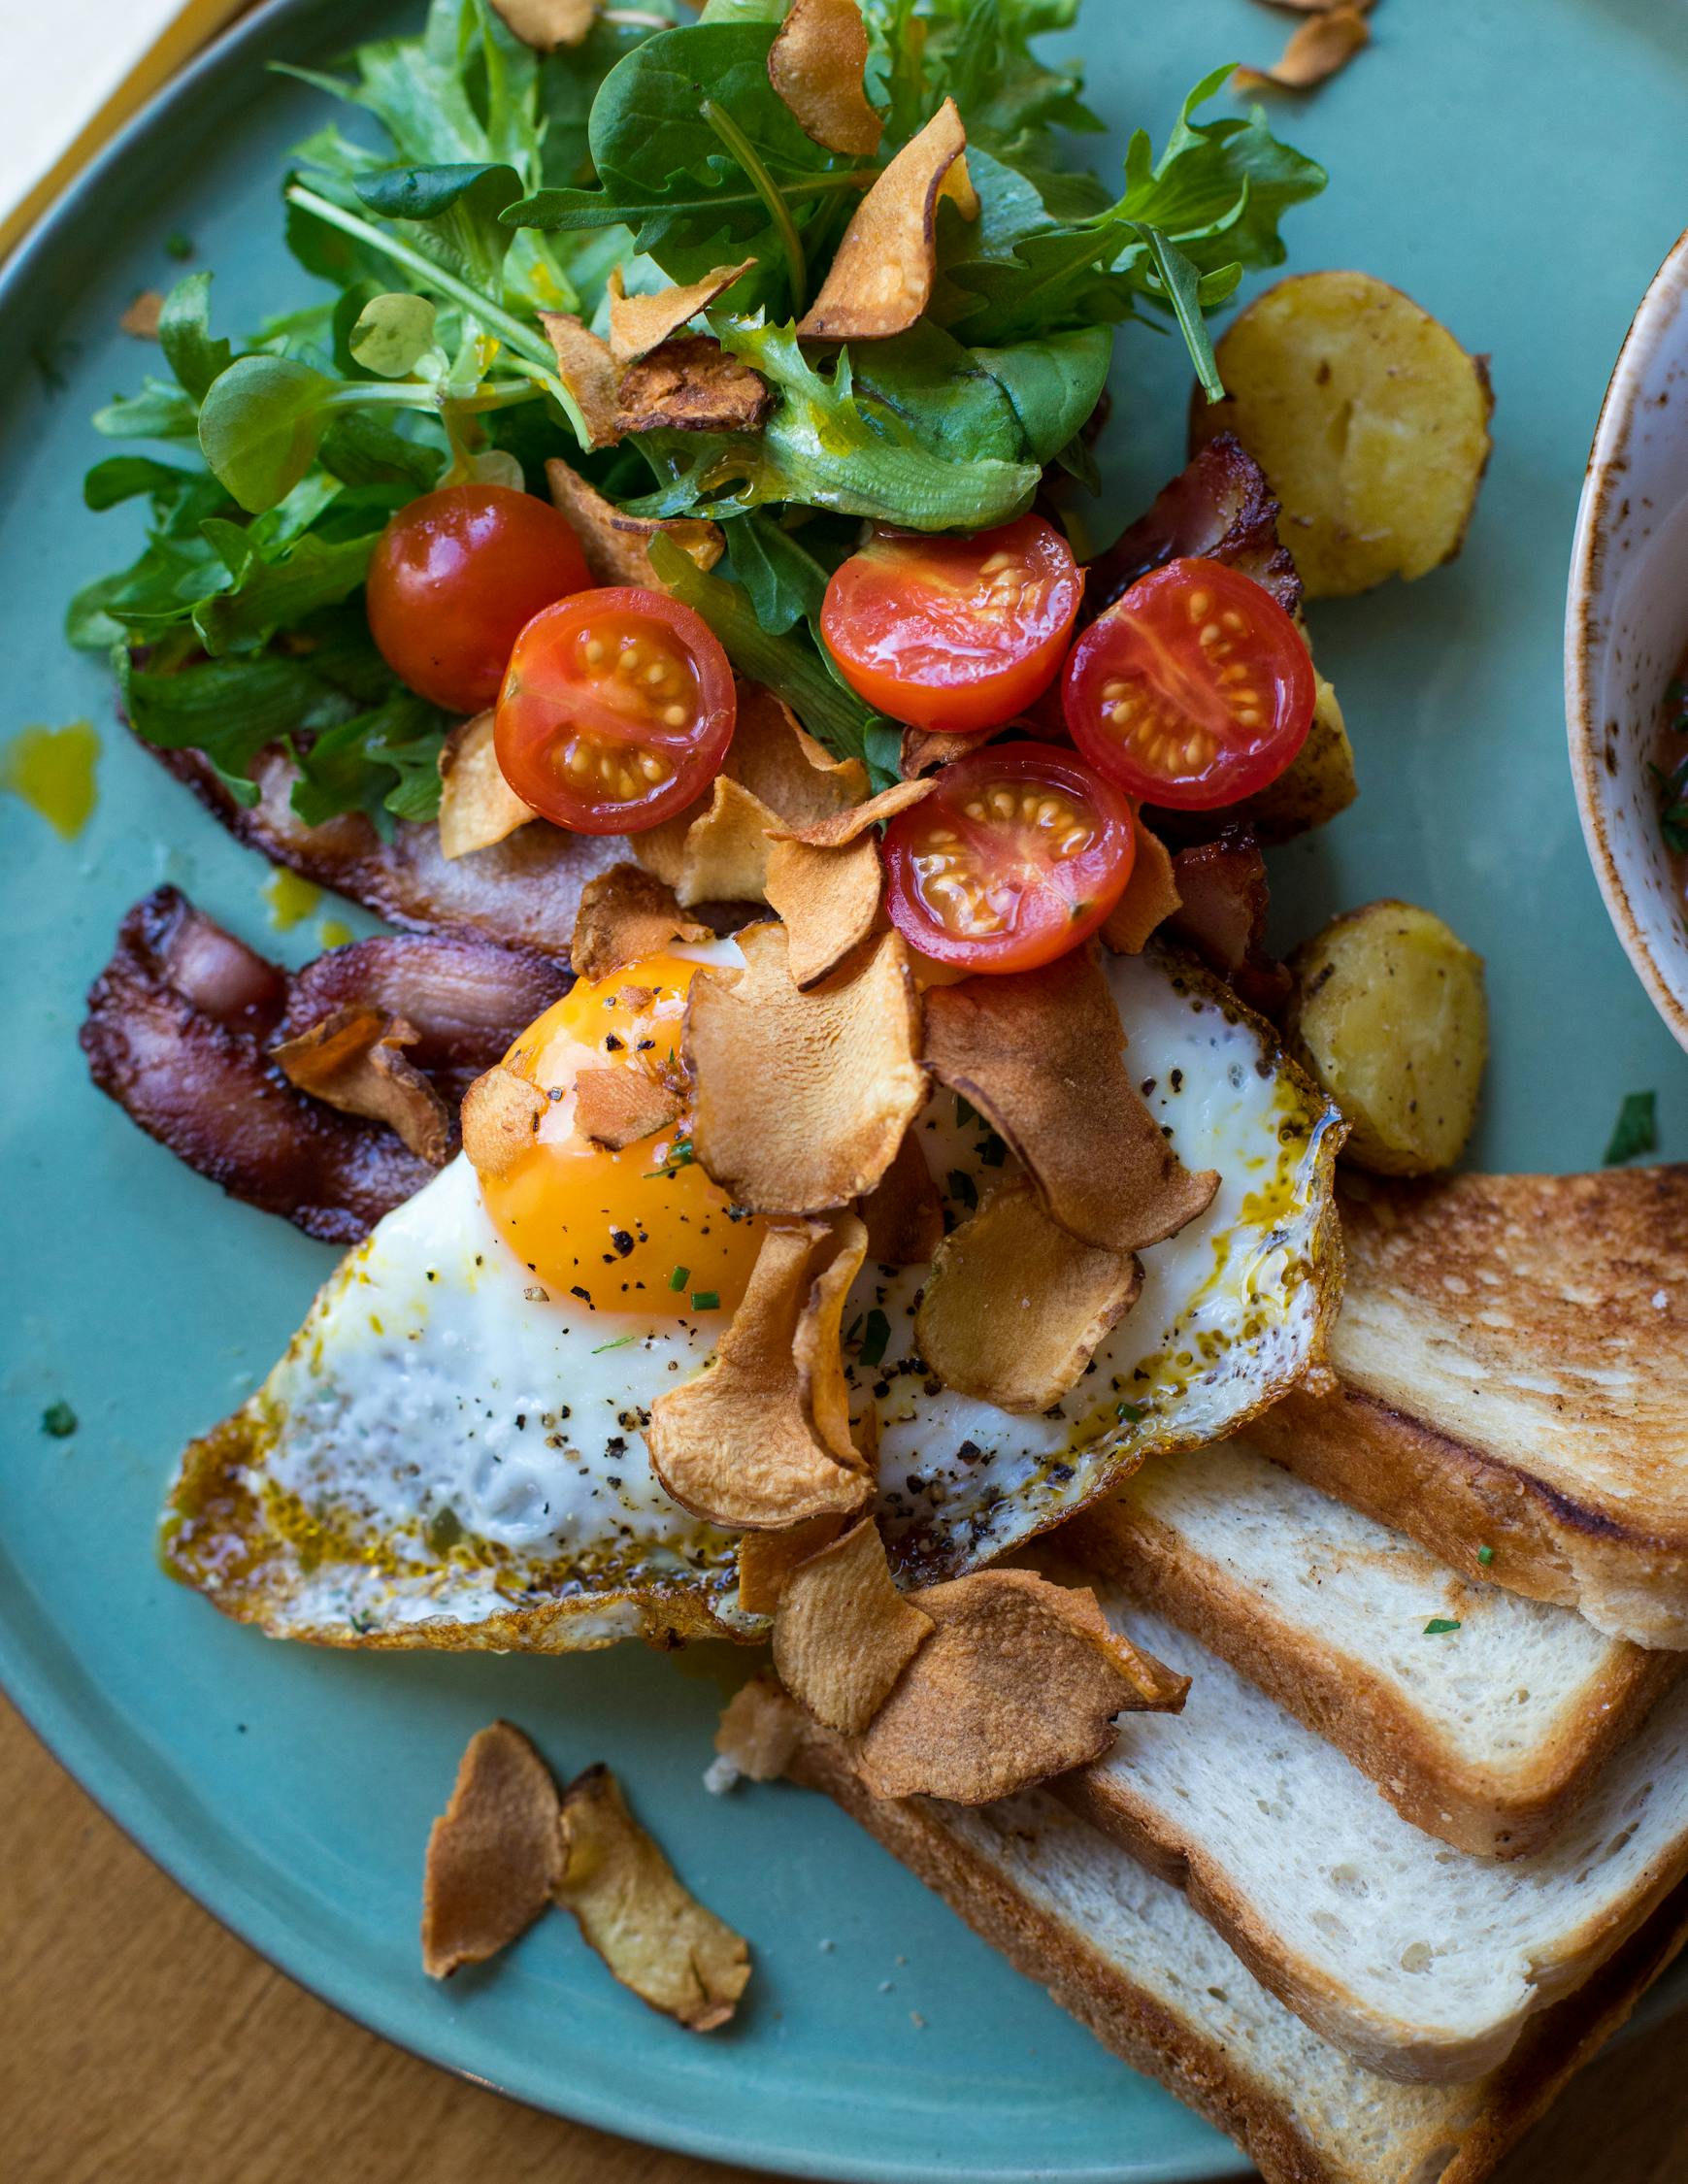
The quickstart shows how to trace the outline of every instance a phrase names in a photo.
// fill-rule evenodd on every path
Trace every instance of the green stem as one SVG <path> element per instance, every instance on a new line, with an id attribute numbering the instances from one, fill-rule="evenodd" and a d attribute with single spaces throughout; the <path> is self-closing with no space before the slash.
<path id="1" fill-rule="evenodd" d="M 482 412 L 506 408 L 538 398 L 546 389 L 536 381 L 486 383 L 468 396 L 445 396 L 440 389 L 415 381 L 381 384 L 360 382 L 346 384 L 327 397 L 324 406 L 333 409 L 350 409 L 379 404 L 436 410 L 448 406 L 462 411 Z"/>
<path id="2" fill-rule="evenodd" d="M 803 245 L 787 203 L 748 139 L 734 118 L 712 98 L 706 97 L 699 108 L 700 116 L 713 131 L 751 182 L 770 215 L 779 236 L 788 265 L 794 316 L 802 316 L 808 303 L 807 265 Z"/>
<path id="3" fill-rule="evenodd" d="M 285 191 L 286 200 L 387 256 L 436 291 L 469 311 L 517 353 L 547 370 L 554 364 L 554 355 L 544 336 L 513 315 L 474 287 L 413 247 L 300 184 L 293 184 Z"/>

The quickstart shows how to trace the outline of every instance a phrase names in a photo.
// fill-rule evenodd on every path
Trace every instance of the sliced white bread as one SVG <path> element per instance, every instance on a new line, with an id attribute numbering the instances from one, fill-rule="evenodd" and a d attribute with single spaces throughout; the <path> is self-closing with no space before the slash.
<path id="1" fill-rule="evenodd" d="M 1192 1455 L 1152 1459 L 1122 1490 L 1054 1535 L 1054 1544 L 1192 1635 L 1344 1753 L 1413 1825 L 1475 1855 L 1512 1858 L 1542 1849 L 1587 1795 L 1606 1758 L 1629 1738 L 1662 1694 L 1688 1667 L 1688 1655 L 1645 1650 L 1601 1634 L 1574 1611 L 1454 1574 L 1413 1542 L 1265 1459 L 1241 1436 Z M 1441 1634 L 1426 1632 L 1434 1620 L 1459 1626 Z"/>
<path id="2" fill-rule="evenodd" d="M 1406 2086 L 1369 2072 L 1319 2036 L 1256 1982 L 1174 1887 L 1142 1869 L 1044 1792 L 979 1808 L 869 1798 L 851 1770 L 845 1742 L 795 1713 L 797 1743 L 786 1769 L 794 1780 L 829 1794 L 974 1928 L 1133 2067 L 1152 2075 L 1243 2147 L 1269 2184 L 1478 2184 L 1613 2029 L 1680 1946 L 1688 1920 L 1688 1893 L 1676 1895 L 1580 1992 L 1538 2017 L 1506 2065 L 1473 2083 Z"/>
<path id="3" fill-rule="evenodd" d="M 1416 1539 L 1442 1562 L 1532 1597 L 1575 1606 L 1604 1632 L 1647 1645 L 1688 1648 L 1688 1167 L 1555 1177 L 1465 1175 L 1414 1184 L 1352 1178 L 1340 1204 L 1346 1265 L 1345 1300 L 1328 1340 L 1335 1391 L 1297 1390 L 1249 1428 L 1254 1443 L 1314 1483 Z"/>
<path id="4" fill-rule="evenodd" d="M 1449 2081 L 1476 2076 L 1502 2064 L 1533 2015 L 1580 1984 L 1638 1927 L 1688 1870 L 1688 1681 L 1669 1692 L 1547 1848 L 1506 1863 L 1461 1853 L 1407 1823 L 1344 1757 L 1242 1676 L 1163 1618 L 1103 1593 L 1104 1605 L 1135 1641 L 1194 1680 L 1181 1715 L 1124 1720 L 1109 1757 L 1060 1781 L 1062 1798 L 1184 1891 L 1262 1981 L 1309 2024 L 1369 2068 L 1399 2079 Z"/>

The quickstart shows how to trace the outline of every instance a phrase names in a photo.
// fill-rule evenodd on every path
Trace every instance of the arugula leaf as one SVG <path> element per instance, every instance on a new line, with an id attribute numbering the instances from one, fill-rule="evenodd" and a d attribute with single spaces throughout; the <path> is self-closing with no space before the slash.
<path id="1" fill-rule="evenodd" d="M 348 338 L 348 347 L 356 363 L 381 378 L 399 379 L 414 373 L 434 347 L 438 313 L 432 302 L 408 290 L 375 297 L 363 305 Z"/>
<path id="2" fill-rule="evenodd" d="M 381 483 L 406 486 L 412 496 L 433 490 L 447 460 L 443 450 L 408 438 L 373 416 L 348 411 L 334 417 L 318 448 L 318 461 L 331 476 L 352 488 Z"/>
<path id="3" fill-rule="evenodd" d="M 1033 461 L 1042 464 L 1057 459 L 1093 414 L 1107 380 L 1113 349 L 1112 328 L 1102 324 L 1003 348 L 976 348 L 970 353 L 1002 388 L 1011 404 Z"/>
<path id="4" fill-rule="evenodd" d="M 193 439 L 198 435 L 197 404 L 181 388 L 148 376 L 143 379 L 142 392 L 136 396 L 118 397 L 95 412 L 91 421 L 95 430 L 107 438 Z"/>
<path id="5" fill-rule="evenodd" d="M 209 467 L 240 506 L 254 513 L 273 506 L 305 476 L 314 459 L 325 425 L 324 408 L 337 382 L 286 356 L 251 355 L 237 361 L 215 381 L 201 410 L 198 424 L 199 442 Z"/>
<path id="6" fill-rule="evenodd" d="M 85 475 L 83 482 L 83 504 L 96 513 L 142 494 L 173 493 L 202 475 L 143 455 L 117 455 L 96 463 Z"/>
<path id="7" fill-rule="evenodd" d="M 479 284 L 491 288 L 500 281 L 504 260 L 514 237 L 498 219 L 502 212 L 524 193 L 524 180 L 506 162 L 470 162 L 403 166 L 359 178 L 353 185 L 364 206 L 388 218 L 436 224 L 451 253 Z"/>
<path id="8" fill-rule="evenodd" d="M 324 706 L 325 693 L 319 681 L 302 662 L 272 656 L 206 662 L 181 672 L 153 672 L 136 667 L 120 650 L 116 665 L 122 708 L 132 727 L 143 739 L 164 748 L 200 750 L 213 763 L 224 784 L 246 806 L 254 803 L 258 792 L 248 777 L 251 762 L 263 748 L 313 724 Z"/>
<path id="9" fill-rule="evenodd" d="M 830 572 L 810 553 L 800 539 L 764 515 L 753 513 L 733 518 L 724 525 L 729 569 L 735 581 L 745 586 L 761 628 L 773 635 L 782 635 L 802 621 L 817 623 Z"/>
<path id="10" fill-rule="evenodd" d="M 235 588 L 198 603 L 191 617 L 210 655 L 259 650 L 279 631 L 291 627 L 315 609 L 340 603 L 362 584 L 379 532 L 375 530 L 334 543 L 308 531 L 287 553 L 267 561 L 250 549 L 248 536 L 230 523 L 207 523 L 206 529 L 235 579 Z"/>
<path id="11" fill-rule="evenodd" d="M 1652 1089 L 1625 1094 L 1603 1161 L 1604 1166 L 1620 1165 L 1638 1156 L 1657 1150 L 1656 1094 Z"/>
<path id="12" fill-rule="evenodd" d="M 427 820 L 438 812 L 442 785 L 438 761 L 447 720 L 438 710 L 409 691 L 397 691 L 381 705 L 318 734 L 303 757 L 301 777 L 291 798 L 293 811 L 308 825 L 316 825 L 349 811 L 362 811 L 385 837 L 391 837 L 391 819 Z"/>
<path id="13" fill-rule="evenodd" d="M 202 401 L 211 384 L 234 358 L 228 340 L 212 338 L 209 328 L 209 302 L 212 274 L 201 270 L 177 282 L 164 301 L 159 316 L 158 337 L 165 358 L 181 386 L 196 401 Z"/>

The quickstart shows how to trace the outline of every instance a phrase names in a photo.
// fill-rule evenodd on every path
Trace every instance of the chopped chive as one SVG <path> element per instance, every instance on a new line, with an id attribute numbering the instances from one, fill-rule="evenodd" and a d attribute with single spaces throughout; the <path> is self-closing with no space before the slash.
<path id="1" fill-rule="evenodd" d="M 1657 1149 L 1656 1094 L 1651 1090 L 1625 1094 L 1604 1158 L 1604 1164 L 1608 1167 L 1626 1162 L 1639 1154 Z"/>
<path id="2" fill-rule="evenodd" d="M 980 1119 L 976 1111 L 966 1098 L 958 1094 L 955 1098 L 955 1113 L 957 1126 L 963 1128 Z"/>
<path id="3" fill-rule="evenodd" d="M 1459 1631 L 1461 1627 L 1460 1620 L 1440 1617 L 1434 1617 L 1427 1622 L 1423 1636 L 1442 1636 Z"/>
<path id="4" fill-rule="evenodd" d="M 191 238 L 179 229 L 165 237 L 163 248 L 166 254 L 174 260 L 184 261 L 193 255 L 193 244 Z"/>
<path id="5" fill-rule="evenodd" d="M 867 1313 L 859 1354 L 860 1363 L 867 1367 L 876 1367 L 882 1361 L 888 1344 L 890 1331 L 887 1316 L 876 1307 Z"/>
<path id="6" fill-rule="evenodd" d="M 75 1435 L 79 1423 L 76 1413 L 69 1404 L 61 1399 L 49 1406 L 42 1414 L 42 1430 L 51 1438 L 62 1439 Z"/>
<path id="7" fill-rule="evenodd" d="M 1145 1406 L 1121 1402 L 1116 1405 L 1116 1419 L 1134 1424 L 1141 1422 L 1148 1414 Z"/>
<path id="8" fill-rule="evenodd" d="M 957 1170 L 949 1173 L 945 1183 L 950 1196 L 957 1200 L 971 1210 L 976 1208 L 978 1202 L 978 1192 L 973 1179 L 965 1171 Z"/>
<path id="9" fill-rule="evenodd" d="M 644 1179 L 665 1176 L 693 1162 L 694 1156 L 691 1141 L 683 1138 L 675 1142 L 664 1165 L 656 1170 L 645 1173 Z"/>
<path id="10" fill-rule="evenodd" d="M 863 1315 L 857 1314 L 844 1334 L 844 1340 L 846 1345 L 854 1342 L 859 1332 L 863 1326 Z"/>
<path id="11" fill-rule="evenodd" d="M 1002 1166 L 1006 1156 L 1006 1142 L 992 1129 L 986 1136 L 977 1148 L 978 1157 L 982 1165 L 994 1168 Z"/>
<path id="12" fill-rule="evenodd" d="M 718 1291 L 692 1291 L 690 1300 L 693 1310 L 702 1312 L 718 1309 L 720 1302 Z"/>
<path id="13" fill-rule="evenodd" d="M 670 1274 L 668 1286 L 672 1292 L 679 1292 L 685 1288 L 689 1275 L 689 1269 L 677 1265 Z"/>
<path id="14" fill-rule="evenodd" d="M 1493 1546 L 1483 1545 L 1477 1549 L 1477 1559 L 1479 1564 L 1486 1567 L 1494 1562 L 1495 1554 Z"/>
<path id="15" fill-rule="evenodd" d="M 630 1334 L 596 1346 L 590 1354 L 597 1355 L 632 1343 L 636 1338 Z"/>

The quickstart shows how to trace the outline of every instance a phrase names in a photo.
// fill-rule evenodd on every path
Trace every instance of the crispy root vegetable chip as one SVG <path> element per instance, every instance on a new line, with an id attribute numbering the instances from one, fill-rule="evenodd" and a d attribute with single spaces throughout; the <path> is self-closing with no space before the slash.
<path id="1" fill-rule="evenodd" d="M 868 795 L 866 768 L 856 759 L 835 760 L 801 725 L 785 703 L 762 685 L 741 681 L 737 689 L 738 711 L 725 769 L 788 827 L 805 827 L 858 804 Z"/>
<path id="2" fill-rule="evenodd" d="M 631 1815 L 615 1776 L 605 1766 L 593 1766 L 567 1787 L 561 1803 L 566 1864 L 553 1892 L 555 1901 L 574 1914 L 588 1944 L 601 1956 L 615 1978 L 652 2006 L 694 2031 L 709 2031 L 729 2021 L 751 1973 L 745 1938 L 689 1895 L 657 1843 Z"/>
<path id="3" fill-rule="evenodd" d="M 579 409 L 587 431 L 588 444 L 593 449 L 614 444 L 624 429 L 617 424 L 617 406 L 621 373 L 608 345 L 578 317 L 566 313 L 540 312 L 539 316 L 556 356 L 558 377 Z"/>
<path id="4" fill-rule="evenodd" d="M 1307 90 L 1317 86 L 1339 72 L 1370 40 L 1370 32 L 1359 6 L 1341 5 L 1312 15 L 1292 32 L 1279 60 L 1267 70 L 1240 66 L 1233 72 L 1232 86 L 1241 92 L 1270 89 Z"/>
<path id="5" fill-rule="evenodd" d="M 630 839 L 644 868 L 666 880 L 683 907 L 705 902 L 763 901 L 770 844 L 768 830 L 776 818 L 767 806 L 725 772 L 715 777 L 706 801 Z"/>
<path id="6" fill-rule="evenodd" d="M 473 1737 L 462 1757 L 447 1811 L 433 1823 L 426 1853 L 421 1939 L 424 1970 L 442 1980 L 466 1964 L 482 1963 L 518 1937 L 546 1907 L 565 1868 L 558 1793 L 546 1767 L 528 1739 L 511 1725 L 500 1720 Z"/>
<path id="7" fill-rule="evenodd" d="M 807 993 L 791 977 L 785 928 L 765 922 L 740 934 L 744 969 L 700 972 L 689 990 L 682 1048 L 696 1087 L 693 1141 L 696 1159 L 736 1203 L 769 1214 L 806 1214 L 841 1208 L 875 1188 L 925 1099 L 926 1075 L 919 1062 L 919 1009 L 904 942 L 888 931 L 842 976 Z"/>
<path id="8" fill-rule="evenodd" d="M 745 1614 L 771 1615 L 776 1610 L 791 1572 L 839 1536 L 845 1519 L 828 1512 L 778 1532 L 754 1532 L 744 1534 L 738 1549 L 739 1608 Z"/>
<path id="9" fill-rule="evenodd" d="M 667 429 L 705 432 L 759 431 L 774 404 L 773 392 L 761 376 L 709 336 L 683 335 L 673 338 L 627 368 L 620 379 L 615 407 L 615 427 L 618 434 Z"/>
<path id="10" fill-rule="evenodd" d="M 811 140 L 838 154 L 867 156 L 878 149 L 883 123 L 867 99 L 862 82 L 870 46 L 857 0 L 795 0 L 769 51 L 768 72 L 773 88 Z"/>
<path id="11" fill-rule="evenodd" d="M 672 1125 L 682 1113 L 682 1102 L 676 1091 L 634 1068 L 581 1071 L 575 1078 L 576 1125 L 580 1134 L 609 1150 L 617 1152 Z"/>
<path id="12" fill-rule="evenodd" d="M 732 265 L 717 266 L 695 282 L 671 285 L 654 294 L 626 295 L 620 267 L 612 269 L 609 281 L 611 350 L 617 361 L 626 364 L 655 349 L 720 296 L 757 263 L 753 257 Z"/>
<path id="13" fill-rule="evenodd" d="M 1033 1176 L 1051 1217 L 1076 1239 L 1127 1254 L 1172 1236 L 1208 1208 L 1219 1183 L 1217 1174 L 1186 1172 L 1153 1119 L 1125 1067 L 1123 1031 L 1107 978 L 1092 948 L 1076 949 L 1036 973 L 970 978 L 962 985 L 935 990 L 926 998 L 925 1060 L 935 1075 L 984 1114 Z"/>
<path id="14" fill-rule="evenodd" d="M 929 1795 L 973 1805 L 1003 1797 L 1100 1757 L 1113 1740 L 1112 1717 L 1123 1711 L 1180 1709 L 1189 1682 L 1113 1633 L 1088 1588 L 1060 1587 L 1026 1570 L 992 1570 L 924 1589 L 911 1599 L 937 1625 L 862 1737 L 859 1760 L 863 1779 L 876 1797 Z"/>
<path id="15" fill-rule="evenodd" d="M 936 1629 L 933 1620 L 898 1591 L 890 1575 L 883 1541 L 870 1515 L 790 1573 L 777 1610 L 773 1638 L 774 1663 L 787 1690 L 826 1726 L 852 1736 L 860 1734 L 876 1716 L 908 1666 Z"/>
<path id="16" fill-rule="evenodd" d="M 510 786 L 498 765 L 494 745 L 494 713 L 490 709 L 462 723 L 447 736 L 438 758 L 442 786 L 439 819 L 441 850 L 446 859 L 454 859 L 500 842 L 538 815 Z"/>
<path id="17" fill-rule="evenodd" d="M 714 938 L 711 929 L 683 916 L 670 889 L 652 875 L 632 863 L 617 864 L 584 883 L 570 946 L 571 965 L 578 977 L 595 981 L 664 950 L 672 942 L 704 943 Z"/>
<path id="18" fill-rule="evenodd" d="M 1135 857 L 1127 888 L 1100 930 L 1105 943 L 1115 954 L 1139 955 L 1154 932 L 1180 908 L 1180 900 L 1170 852 L 1158 837 L 1134 814 Z"/>
<path id="19" fill-rule="evenodd" d="M 461 1128 L 464 1150 L 480 1176 L 502 1177 L 533 1144 L 539 1122 L 549 1105 L 542 1090 L 500 1063 L 471 1083 L 462 1103 Z"/>
<path id="20" fill-rule="evenodd" d="M 379 1122 L 393 1130 L 410 1150 L 434 1167 L 444 1166 L 449 1151 L 449 1109 L 431 1082 L 400 1050 L 417 1041 L 418 1033 L 407 1022 L 365 1004 L 348 1003 L 270 1050 L 272 1058 L 293 1085 L 340 1110 Z"/>
<path id="21" fill-rule="evenodd" d="M 850 845 L 872 829 L 924 799 L 936 784 L 928 780 L 908 780 L 896 783 L 863 802 L 807 823 L 784 823 L 775 830 L 775 839 L 795 842 L 819 848 L 838 849 Z"/>
<path id="22" fill-rule="evenodd" d="M 600 0 L 491 0 L 496 11 L 518 41 L 544 52 L 581 45 L 589 32 L 599 10 Z"/>
<path id="23" fill-rule="evenodd" d="M 803 1718 L 795 1704 L 769 1675 L 759 1675 L 742 1687 L 725 1706 L 714 1737 L 715 1750 L 735 1772 L 754 1781 L 778 1780 L 796 1748 Z"/>
<path id="24" fill-rule="evenodd" d="M 942 1241 L 914 1320 L 918 1352 L 946 1386 L 1016 1413 L 1038 1413 L 1058 1403 L 1080 1378 L 1099 1342 L 1122 1319 L 1142 1289 L 1142 1269 L 1135 1256 L 1083 1243 L 1051 1220 L 1027 1177 L 1013 1176 L 995 1187 L 974 1216 Z"/>
<path id="25" fill-rule="evenodd" d="M 904 728 L 900 745 L 899 770 L 905 780 L 911 780 L 929 774 L 979 747 L 980 739 L 976 735 L 962 735 L 940 731 L 929 731 L 910 726 Z"/>
<path id="26" fill-rule="evenodd" d="M 157 341 L 164 299 L 159 291 L 148 289 L 139 292 L 121 314 L 118 320 L 119 330 L 135 338 Z"/>
<path id="27" fill-rule="evenodd" d="M 851 1513 L 872 1490 L 867 1469 L 844 1432 L 838 1437 L 835 1421 L 843 1406 L 844 1373 L 837 1342 L 838 1280 L 846 1289 L 865 1252 L 865 1233 L 857 1220 L 769 1228 L 745 1295 L 711 1361 L 701 1373 L 656 1399 L 645 1435 L 656 1475 L 673 1498 L 692 1512 L 733 1530 L 780 1530 L 817 1515 Z M 831 1325 L 833 1355 L 829 1368 L 820 1353 L 821 1324 Z"/>
<path id="28" fill-rule="evenodd" d="M 939 112 L 885 168 L 853 215 L 820 293 L 797 330 L 804 339 L 841 341 L 889 338 L 910 329 L 931 299 L 937 261 L 939 202 L 945 193 L 953 197 L 966 218 L 976 217 L 978 205 L 965 167 L 965 132 L 954 101 L 947 98 Z"/>
<path id="29" fill-rule="evenodd" d="M 545 463 L 547 485 L 554 506 L 574 529 L 594 580 L 602 585 L 661 588 L 649 562 L 648 543 L 657 534 L 666 535 L 704 571 L 713 568 L 724 552 L 724 539 L 716 523 L 698 518 L 644 518 L 625 513 L 562 460 L 552 457 Z"/>
<path id="30" fill-rule="evenodd" d="M 798 987 L 807 989 L 828 976 L 872 934 L 878 917 L 884 880 L 877 840 L 865 836 L 841 848 L 814 847 L 787 836 L 775 835 L 768 843 L 763 897 L 783 921 L 787 935 L 789 975 Z"/>
<path id="31" fill-rule="evenodd" d="M 943 1238 L 943 1202 L 920 1146 L 917 1131 L 907 1133 L 892 1163 L 873 1191 L 862 1200 L 859 1208 L 868 1236 L 867 1258 L 875 1264 L 897 1268 L 930 1263 Z"/>

